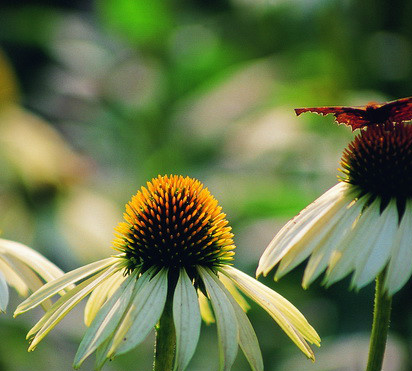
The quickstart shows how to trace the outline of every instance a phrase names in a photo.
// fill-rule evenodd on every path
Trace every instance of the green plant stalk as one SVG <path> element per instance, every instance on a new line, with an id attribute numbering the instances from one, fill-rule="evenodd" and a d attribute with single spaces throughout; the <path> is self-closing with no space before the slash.
<path id="1" fill-rule="evenodd" d="M 168 295 L 163 313 L 156 329 L 155 354 L 153 371 L 173 371 L 174 358 L 175 354 L 175 329 L 173 319 L 173 302 L 172 297 Z"/>
<path id="2" fill-rule="evenodd" d="M 382 367 L 386 344 L 388 331 L 390 322 L 390 318 L 392 298 L 387 296 L 384 288 L 385 270 L 379 274 L 376 279 L 375 294 L 374 311 L 371 338 L 370 343 L 368 361 L 366 371 L 381 371 Z"/>

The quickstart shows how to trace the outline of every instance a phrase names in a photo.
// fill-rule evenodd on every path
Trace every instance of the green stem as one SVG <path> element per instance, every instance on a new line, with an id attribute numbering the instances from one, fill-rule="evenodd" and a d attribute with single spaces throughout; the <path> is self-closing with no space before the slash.
<path id="1" fill-rule="evenodd" d="M 173 302 L 172 297 L 168 295 L 163 313 L 156 329 L 155 355 L 153 371 L 172 371 L 173 367 L 175 352 L 175 329 L 173 319 Z"/>
<path id="2" fill-rule="evenodd" d="M 375 295 L 374 310 L 372 330 L 369 350 L 369 354 L 367 366 L 367 371 L 381 371 L 385 350 L 388 331 L 390 322 L 390 318 L 392 298 L 387 296 L 387 294 L 384 289 L 385 270 L 377 276 L 376 280 Z"/>

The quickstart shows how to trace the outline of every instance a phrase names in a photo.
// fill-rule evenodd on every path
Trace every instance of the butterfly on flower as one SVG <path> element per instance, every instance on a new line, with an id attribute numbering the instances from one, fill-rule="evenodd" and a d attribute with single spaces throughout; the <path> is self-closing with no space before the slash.
<path id="1" fill-rule="evenodd" d="M 353 131 L 368 126 L 376 124 L 381 124 L 390 125 L 394 123 L 400 123 L 406 121 L 412 120 L 412 97 L 408 97 L 385 103 L 377 103 L 371 102 L 364 106 L 333 106 L 306 108 L 299 108 L 295 109 L 296 114 L 298 117 L 301 113 L 312 112 L 323 115 L 333 114 L 335 117 L 335 121 L 339 124 L 345 124 L 351 127 Z"/>

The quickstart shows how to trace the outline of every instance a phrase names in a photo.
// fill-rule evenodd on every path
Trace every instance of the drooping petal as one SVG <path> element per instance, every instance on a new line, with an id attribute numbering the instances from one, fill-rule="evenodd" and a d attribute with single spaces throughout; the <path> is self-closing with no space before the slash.
<path id="1" fill-rule="evenodd" d="M 110 348 L 113 337 L 113 335 L 112 335 L 101 344 L 96 350 L 96 354 L 94 370 L 97 371 L 101 370 L 101 369 L 105 363 L 108 359 L 107 354 Z"/>
<path id="2" fill-rule="evenodd" d="M 0 310 L 1 312 L 5 312 L 6 310 L 9 298 L 9 295 L 7 283 L 4 276 L 0 270 Z"/>
<path id="3" fill-rule="evenodd" d="M 244 297 L 238 290 L 232 281 L 224 275 L 219 275 L 219 279 L 225 286 L 231 295 L 233 297 L 243 310 L 245 312 L 246 312 L 250 309 L 250 305 L 249 305 Z"/>
<path id="4" fill-rule="evenodd" d="M 282 329 L 308 358 L 314 359 L 314 353 L 304 339 L 319 346 L 320 338 L 316 332 L 301 313 L 293 305 L 280 295 L 246 274 L 230 266 L 220 267 L 220 271 L 228 276 L 239 288 L 242 291 L 269 313 Z"/>
<path id="5" fill-rule="evenodd" d="M 412 236 L 412 200 L 407 200 L 405 210 L 397 232 L 393 241 L 391 258 L 389 262 L 386 275 L 385 286 L 389 296 L 391 296 L 399 290 L 409 279 L 412 273 L 412 250 L 411 246 Z"/>
<path id="6" fill-rule="evenodd" d="M 239 333 L 239 344 L 253 371 L 263 371 L 263 361 L 261 352 L 257 337 L 253 328 L 244 310 L 231 294 L 229 291 L 228 298 L 232 304 L 236 317 L 238 325 Z M 227 276 L 221 275 L 222 278 Z"/>
<path id="7" fill-rule="evenodd" d="M 123 319 L 124 320 L 132 305 L 137 293 L 151 278 L 155 271 L 154 269 L 150 269 L 145 272 L 136 280 L 130 300 L 128 305 L 123 313 L 121 318 L 116 327 L 114 331 L 102 344 L 97 347 L 96 351 L 95 370 L 98 371 L 102 368 L 104 364 L 108 359 L 112 359 L 114 357 L 113 355 L 109 356 L 109 351 L 113 346 L 113 342 L 115 335 L 119 333 L 119 330 L 122 330 Z"/>
<path id="8" fill-rule="evenodd" d="M 144 340 L 159 320 L 165 305 L 167 294 L 167 270 L 163 269 L 143 285 L 140 288 L 135 294 L 130 306 L 114 336 L 112 344 L 107 356 L 109 358 L 125 353 L 135 347 Z"/>
<path id="9" fill-rule="evenodd" d="M 14 287 L 17 292 L 22 296 L 27 296 L 29 292 L 29 289 L 24 281 L 13 269 L 7 262 L 8 261 L 3 258 L 5 257 L 0 255 L 0 272 L 2 272 L 7 282 L 10 286 Z"/>
<path id="10" fill-rule="evenodd" d="M 337 251 L 337 247 L 339 244 L 352 229 L 353 224 L 360 215 L 365 205 L 365 200 L 359 200 L 351 203 L 346 207 L 337 212 L 336 216 L 334 218 L 335 223 L 314 250 L 305 269 L 302 285 L 305 289 L 325 270 L 331 258 Z"/>
<path id="11" fill-rule="evenodd" d="M 24 282 L 26 286 L 27 292 L 34 292 L 41 287 L 44 283 L 42 280 L 33 270 L 23 263 L 17 258 L 13 256 L 2 255 L 2 260 L 10 267 L 12 271 L 20 277 Z M 47 299 L 40 304 L 46 310 L 50 308 L 52 304 L 51 300 Z M 8 281 L 8 277 L 6 276 L 6 281 Z"/>
<path id="12" fill-rule="evenodd" d="M 208 325 L 212 323 L 215 323 L 215 318 L 210 307 L 209 301 L 207 297 L 199 290 L 197 290 L 198 297 L 200 310 L 200 313 L 203 321 Z"/>
<path id="13" fill-rule="evenodd" d="M 239 279 L 243 281 L 242 284 L 249 285 L 249 289 L 253 292 L 255 290 L 265 297 L 270 298 L 270 300 L 282 314 L 284 314 L 287 320 L 291 322 L 298 332 L 300 332 L 305 339 L 311 343 L 320 346 L 320 338 L 316 331 L 309 323 L 304 316 L 296 307 L 280 294 L 261 283 L 252 277 L 230 266 L 231 271 L 237 273 L 232 277 L 235 283 L 239 284 Z"/>
<path id="14" fill-rule="evenodd" d="M 0 239 L 0 249 L 6 254 L 17 258 L 29 267 L 47 282 L 51 280 L 60 277 L 65 273 L 63 271 L 40 254 L 34 250 L 20 243 L 3 239 Z"/>
<path id="15" fill-rule="evenodd" d="M 130 303 L 136 282 L 138 272 L 136 269 L 120 286 L 105 304 L 101 308 L 85 334 L 80 344 L 74 360 L 73 367 L 78 368 L 88 356 L 96 350 L 109 336 L 113 334 Z"/>
<path id="16" fill-rule="evenodd" d="M 200 275 L 205 285 L 207 293 L 210 298 L 216 318 L 218 333 L 220 353 L 220 371 L 229 371 L 235 360 L 238 348 L 238 326 L 234 309 L 225 292 L 225 288 L 216 275 L 208 269 L 199 266 L 198 269 Z"/>
<path id="17" fill-rule="evenodd" d="M 307 258 L 325 237 L 340 219 L 346 209 L 352 203 L 352 197 L 348 195 L 344 195 L 333 203 L 326 213 L 325 213 L 320 217 L 315 219 L 316 223 L 302 233 L 300 233 L 293 238 L 288 246 L 288 250 L 284 255 L 280 263 L 275 275 L 276 280 L 283 276 L 302 262 Z"/>
<path id="18" fill-rule="evenodd" d="M 86 326 L 90 326 L 91 323 L 100 309 L 106 301 L 110 298 L 120 285 L 124 282 L 125 278 L 123 271 L 119 271 L 96 288 L 91 294 L 86 304 L 84 312 L 84 321 Z"/>
<path id="19" fill-rule="evenodd" d="M 348 187 L 345 183 L 340 183 L 326 192 L 287 223 L 272 240 L 264 252 L 260 259 L 257 271 L 257 277 L 261 274 L 267 275 L 272 268 L 279 262 L 290 249 L 294 245 L 293 241 L 297 241 L 304 235 L 326 215 L 330 215 L 330 209 L 334 207 L 335 203 L 343 197 L 347 192 Z"/>
<path id="20" fill-rule="evenodd" d="M 68 292 L 58 300 L 56 302 L 46 313 L 35 326 L 31 329 L 27 335 L 27 338 L 31 340 L 29 351 L 34 350 L 37 345 L 73 308 L 78 303 L 93 290 L 93 289 L 118 270 L 119 263 L 117 263 L 103 271 L 96 274 L 80 284 Z"/>
<path id="21" fill-rule="evenodd" d="M 67 287 L 106 268 L 107 267 L 116 263 L 118 259 L 112 257 L 95 262 L 79 268 L 67 273 L 61 277 L 47 283 L 19 305 L 16 310 L 14 316 L 19 315 L 37 306 L 47 299 L 51 297 Z"/>
<path id="22" fill-rule="evenodd" d="M 352 283 L 358 289 L 371 282 L 385 266 L 389 259 L 393 242 L 398 226 L 398 213 L 395 199 L 392 199 L 380 216 L 378 223 L 374 226 L 375 232 L 375 236 L 368 250 L 364 245 L 356 260 L 355 273 L 354 272 Z"/>
<path id="23" fill-rule="evenodd" d="M 200 333 L 201 321 L 200 312 L 196 290 L 185 270 L 181 269 L 178 281 L 175 290 L 173 300 L 173 315 L 176 334 L 176 350 L 174 371 L 182 371 L 186 368 L 196 349 Z"/>
<path id="24" fill-rule="evenodd" d="M 335 255 L 330 263 L 326 272 L 325 281 L 326 286 L 329 286 L 346 276 L 353 270 L 354 270 L 360 247 L 364 248 L 372 242 L 376 232 L 375 228 L 380 216 L 380 201 L 376 198 L 363 212 L 360 217 L 354 225 L 352 229 L 336 248 L 340 253 Z"/>

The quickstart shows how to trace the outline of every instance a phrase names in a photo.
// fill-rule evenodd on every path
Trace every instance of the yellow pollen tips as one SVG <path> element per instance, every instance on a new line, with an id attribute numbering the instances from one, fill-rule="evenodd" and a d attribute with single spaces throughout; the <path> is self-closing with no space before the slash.
<path id="1" fill-rule="evenodd" d="M 214 267 L 229 263 L 233 259 L 234 251 L 233 235 L 217 201 L 203 185 L 200 181 L 190 177 L 174 176 L 160 176 L 147 183 L 147 187 L 142 187 L 126 206 L 126 211 L 124 215 L 125 222 L 120 223 L 116 229 L 117 238 L 114 242 L 114 248 L 124 253 L 129 262 L 129 271 L 140 266 L 147 270 L 150 266 L 176 268 L 190 268 L 200 265 L 210 267 Z"/>

